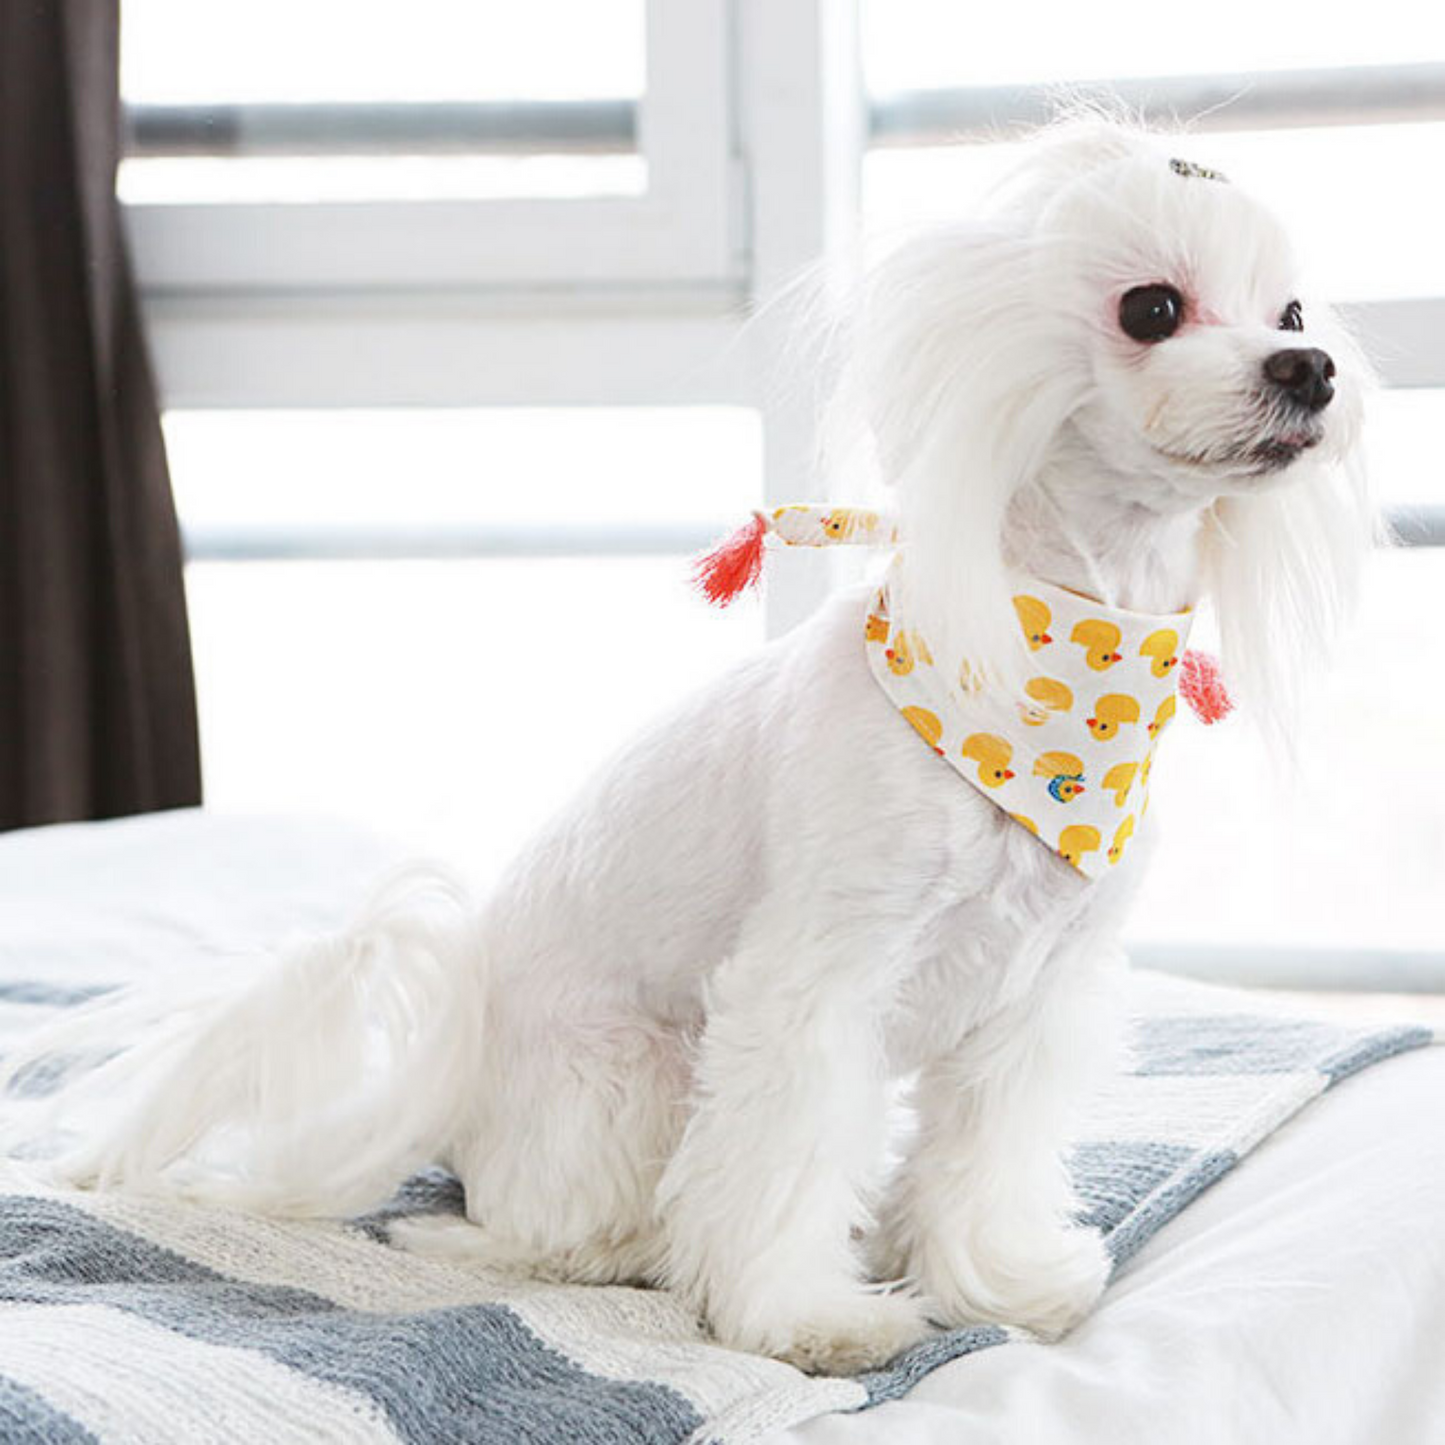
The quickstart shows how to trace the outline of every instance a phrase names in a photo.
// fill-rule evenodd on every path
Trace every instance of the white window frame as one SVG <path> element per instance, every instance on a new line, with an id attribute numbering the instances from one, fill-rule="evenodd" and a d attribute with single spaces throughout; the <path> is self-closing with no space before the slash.
<path id="1" fill-rule="evenodd" d="M 646 12 L 646 81 L 639 109 L 638 148 L 647 170 L 646 189 L 638 196 L 296 203 L 138 204 L 126 208 L 139 281 L 146 292 L 505 287 L 655 283 L 724 283 L 737 278 L 736 177 L 730 143 L 730 40 L 728 0 L 648 0 Z"/>
<path id="2" fill-rule="evenodd" d="M 815 493 L 814 417 L 774 384 L 790 327 L 785 306 L 748 318 L 802 267 L 851 263 L 865 127 L 853 4 L 824 0 L 648 0 L 648 74 L 638 140 L 649 167 L 648 193 L 635 198 L 417 203 L 129 206 L 128 220 L 165 405 L 195 408 L 716 404 L 755 407 L 763 416 L 765 503 L 799 499 Z M 827 560 L 769 585 L 768 630 L 783 631 L 814 608 L 829 586 L 832 562 Z"/>

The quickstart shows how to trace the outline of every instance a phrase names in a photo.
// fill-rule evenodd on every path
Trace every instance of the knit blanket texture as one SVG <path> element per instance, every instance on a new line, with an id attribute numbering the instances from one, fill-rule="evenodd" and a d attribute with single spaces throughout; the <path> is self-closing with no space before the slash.
<path id="1" fill-rule="evenodd" d="M 811 1378 L 783 1363 L 719 1348 L 677 1300 L 662 1292 L 616 1287 L 555 1286 L 416 1257 L 390 1245 L 387 1231 L 398 1216 L 462 1209 L 458 1183 L 438 1171 L 414 1177 L 386 1209 L 350 1222 L 286 1222 L 206 1210 L 182 1203 L 43 1187 L 23 1165 L 5 1164 L 0 1187 L 0 1438 L 8 1442 L 235 1441 L 316 1442 L 569 1442 L 573 1445 L 680 1445 L 684 1442 L 750 1442 L 825 1412 L 864 1410 L 901 1395 L 928 1372 L 977 1351 L 1010 1346 L 1011 1331 L 989 1325 L 937 1334 L 883 1369 L 852 1379 Z M 1137 973 L 1129 979 L 1132 1045 L 1128 1064 L 1096 1099 L 1070 1161 L 1089 1224 L 1103 1231 L 1117 1267 L 1299 1109 L 1361 1069 L 1433 1040 L 1424 1026 L 1348 1027 L 1278 1015 L 1245 994 Z M 86 993 L 20 980 L 0 985 L 0 1031 L 23 1029 Z"/>

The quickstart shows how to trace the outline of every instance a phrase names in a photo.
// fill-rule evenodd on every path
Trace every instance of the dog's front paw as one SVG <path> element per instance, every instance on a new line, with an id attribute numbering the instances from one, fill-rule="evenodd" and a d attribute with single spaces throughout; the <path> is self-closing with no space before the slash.
<path id="1" fill-rule="evenodd" d="M 966 1255 L 954 1249 L 934 1252 L 918 1273 L 920 1286 L 929 1301 L 928 1313 L 940 1324 L 951 1326 L 991 1323 L 1024 1329 L 1044 1340 L 1054 1340 L 1067 1333 L 1095 1307 L 1107 1283 L 1113 1265 L 1102 1238 L 1095 1230 L 1071 1226 L 1011 1239 L 981 1243 Z"/>
<path id="2" fill-rule="evenodd" d="M 909 1295 L 861 1290 L 833 1301 L 827 1306 L 796 1313 L 788 1320 L 773 1318 L 763 1328 L 716 1329 L 721 1342 L 732 1347 L 771 1355 L 811 1374 L 850 1375 L 881 1366 L 934 1331 L 916 1298 Z"/>

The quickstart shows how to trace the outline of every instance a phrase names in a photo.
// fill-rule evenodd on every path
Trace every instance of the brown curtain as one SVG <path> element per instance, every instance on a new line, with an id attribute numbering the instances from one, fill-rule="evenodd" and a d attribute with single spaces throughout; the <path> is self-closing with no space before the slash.
<path id="1" fill-rule="evenodd" d="M 128 814 L 198 803 L 200 777 L 194 689 L 178 533 L 151 374 L 114 191 L 120 132 L 117 0 L 0 0 L 0 828 Z"/>

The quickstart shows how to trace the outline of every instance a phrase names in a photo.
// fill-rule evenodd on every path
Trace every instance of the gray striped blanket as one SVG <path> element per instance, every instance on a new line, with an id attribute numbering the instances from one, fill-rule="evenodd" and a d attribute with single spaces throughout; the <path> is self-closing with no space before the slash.
<path id="1" fill-rule="evenodd" d="M 387 1210 L 347 1223 L 290 1223 L 205 1211 L 181 1204 L 45 1189 L 7 1164 L 0 1207 L 0 1440 L 11 1441 L 522 1442 L 747 1442 L 824 1412 L 861 1410 L 899 1395 L 943 1362 L 1009 1341 L 1009 1331 L 987 1326 L 938 1335 L 883 1370 L 853 1380 L 812 1379 L 778 1362 L 721 1350 L 667 1294 L 619 1288 L 560 1287 L 476 1272 L 409 1255 L 388 1245 L 388 1225 L 401 1215 L 461 1208 L 456 1182 L 435 1173 L 414 1178 Z M 1089 1130 L 1072 1157 L 1080 1197 L 1120 1263 L 1299 1108 L 1357 1070 L 1433 1039 L 1424 1027 L 1347 1028 L 1266 1014 L 1247 996 L 1138 974 L 1131 980 L 1134 1042 L 1130 1067 L 1094 1102 Z M 0 985 L 3 1018 L 13 1028 L 75 998 L 40 985 Z"/>

